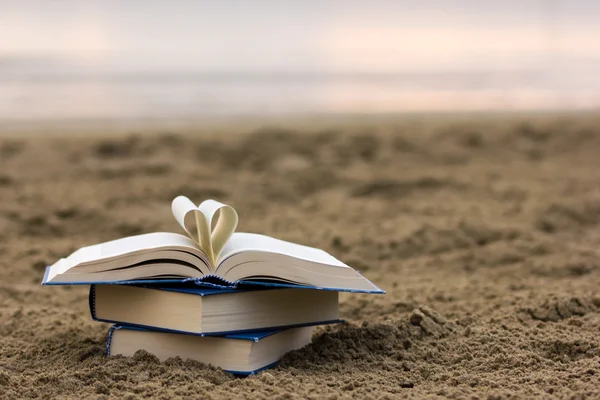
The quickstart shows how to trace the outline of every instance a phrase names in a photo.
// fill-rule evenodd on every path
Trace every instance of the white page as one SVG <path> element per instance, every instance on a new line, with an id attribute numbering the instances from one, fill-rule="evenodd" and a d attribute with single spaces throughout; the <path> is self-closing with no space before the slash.
<path id="1" fill-rule="evenodd" d="M 280 254 L 312 262 L 345 268 L 351 268 L 325 251 L 318 249 L 289 242 L 258 234 L 248 233 L 238 233 L 233 234 L 227 243 L 226 243 L 220 258 L 220 262 L 234 254 L 249 251 L 256 251 Z"/>
<path id="2" fill-rule="evenodd" d="M 66 258 L 66 259 L 71 266 L 94 261 L 119 257 L 132 252 L 148 250 L 167 246 L 186 247 L 198 250 L 198 247 L 192 240 L 185 236 L 180 234 L 164 232 L 156 232 L 128 237 L 86 247 L 81 248 Z"/>
<path id="3" fill-rule="evenodd" d="M 215 263 L 228 240 L 235 231 L 238 223 L 238 214 L 232 207 L 217 201 L 209 199 L 203 202 L 198 206 L 198 210 L 205 216 L 208 229 L 210 233 L 210 243 L 212 259 Z M 215 225 L 213 229 L 213 220 L 218 213 Z"/>
<path id="4" fill-rule="evenodd" d="M 190 215 L 190 213 L 199 211 L 195 204 L 190 201 L 187 197 L 183 196 L 177 196 L 172 202 L 172 213 L 176 220 L 188 235 L 200 245 L 201 241 L 199 229 L 205 227 L 196 227 L 197 232 L 191 232 L 190 229 L 192 226 L 191 222 L 186 225 L 186 217 Z"/>
<path id="5" fill-rule="evenodd" d="M 197 242 L 200 247 L 208 257 L 213 268 L 215 268 L 216 261 L 226 242 L 237 227 L 238 219 L 237 213 L 233 208 L 229 206 L 214 200 L 207 200 L 203 202 L 197 207 L 186 196 L 178 196 L 173 201 L 171 206 L 173 215 L 179 224 L 192 239 Z"/>

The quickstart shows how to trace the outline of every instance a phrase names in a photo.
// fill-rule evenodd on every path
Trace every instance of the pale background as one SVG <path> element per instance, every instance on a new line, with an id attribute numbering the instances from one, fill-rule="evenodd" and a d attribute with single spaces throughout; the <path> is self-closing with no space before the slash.
<path id="1" fill-rule="evenodd" d="M 211 2 L 189 1 L 0 1 L 0 120 L 33 120 L 83 118 L 195 117 L 205 115 L 258 115 L 312 113 L 365 113 L 429 111 L 573 110 L 599 109 L 600 103 L 600 2 L 591 0 L 563 1 L 538 0 L 472 1 L 233 1 Z"/>

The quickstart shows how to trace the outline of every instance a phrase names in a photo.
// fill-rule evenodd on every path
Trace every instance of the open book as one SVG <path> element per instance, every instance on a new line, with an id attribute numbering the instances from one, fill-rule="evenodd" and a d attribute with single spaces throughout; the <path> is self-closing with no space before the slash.
<path id="1" fill-rule="evenodd" d="M 305 286 L 332 290 L 382 293 L 384 292 L 355 270 L 324 251 L 258 234 L 235 232 L 239 217 L 232 207 L 213 200 L 207 200 L 196 206 L 187 197 L 179 196 L 172 201 L 172 213 L 187 235 L 163 232 L 151 233 L 128 237 L 82 248 L 47 268 L 43 284 L 135 283 L 153 281 L 169 282 L 193 281 L 197 283 L 213 278 L 233 286 L 238 283 Z"/>

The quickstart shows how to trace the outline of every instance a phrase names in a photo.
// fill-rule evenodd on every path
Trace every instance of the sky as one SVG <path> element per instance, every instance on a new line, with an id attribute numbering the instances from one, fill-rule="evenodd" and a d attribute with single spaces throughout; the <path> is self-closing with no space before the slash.
<path id="1" fill-rule="evenodd" d="M 295 1 L 289 0 L 217 1 L 185 0 L 163 1 L 0 0 L 0 119 L 25 118 L 142 116 L 149 115 L 195 115 L 200 111 L 212 113 L 265 113 L 304 110 L 312 112 L 390 112 L 415 110 L 586 109 L 600 108 L 600 0 L 507 0 L 499 1 L 451 0 L 317 0 Z"/>
<path id="2" fill-rule="evenodd" d="M 600 2 L 592 0 L 455 1 L 443 0 L 415 1 L 242 1 L 181 1 L 159 2 L 134 0 L 85 2 L 70 0 L 56 1 L 0 0 L 0 58 L 38 56 L 69 58 L 85 62 L 157 69 L 293 71 L 297 70 L 390 72 L 489 69 L 518 70 L 543 68 L 550 61 L 594 65 L 600 60 Z"/>

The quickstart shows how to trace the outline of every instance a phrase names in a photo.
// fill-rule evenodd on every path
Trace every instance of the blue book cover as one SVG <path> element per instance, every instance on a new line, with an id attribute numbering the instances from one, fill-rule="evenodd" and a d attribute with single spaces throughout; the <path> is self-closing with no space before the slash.
<path id="1" fill-rule="evenodd" d="M 255 333 L 257 329 L 240 329 L 233 331 L 224 331 L 199 333 L 140 324 L 132 323 L 129 321 L 122 321 L 100 318 L 96 314 L 96 285 L 91 285 L 89 293 L 89 303 L 90 313 L 93 320 L 101 322 L 115 323 L 121 325 L 126 325 L 139 328 L 174 333 L 188 334 L 200 336 L 218 336 L 244 334 L 248 332 Z M 154 285 L 138 285 L 134 286 L 151 290 L 168 291 L 203 297 L 233 293 L 239 293 L 253 291 L 278 290 L 282 288 L 261 288 L 253 287 L 245 289 L 221 288 L 212 288 L 193 286 L 169 285 L 158 286 Z M 335 318 L 306 323 L 290 324 L 274 326 L 267 328 L 271 331 L 297 327 L 323 325 L 344 322 L 342 319 Z"/>
<path id="2" fill-rule="evenodd" d="M 248 341 L 256 343 L 268 337 L 285 331 L 285 329 L 271 329 L 269 330 L 263 330 L 244 333 L 233 333 L 221 336 L 223 338 L 234 340 L 239 340 Z M 110 328 L 106 344 L 106 355 L 111 356 L 112 339 L 116 331 L 121 330 L 125 330 L 145 332 L 150 332 L 154 330 L 129 325 L 115 324 Z M 251 375 L 272 367 L 276 365 L 279 361 L 276 361 L 250 371 L 242 371 L 223 369 L 227 372 L 238 375 Z M 177 334 L 182 334 L 175 332 L 171 332 Z"/>
<path id="3" fill-rule="evenodd" d="M 127 285 L 148 285 L 155 284 L 159 286 L 163 285 L 178 284 L 191 284 L 203 288 L 226 289 L 272 288 L 298 288 L 307 289 L 357 293 L 384 294 L 386 292 L 373 284 L 373 289 L 351 289 L 332 287 L 304 285 L 267 280 L 239 280 L 234 282 L 228 281 L 216 275 L 207 275 L 200 278 L 157 279 L 134 280 L 118 281 L 100 281 L 78 282 L 48 282 L 48 277 L 50 266 L 47 266 L 45 272 L 44 277 L 42 281 L 42 285 L 52 286 L 57 285 L 85 285 L 104 284 Z"/>

